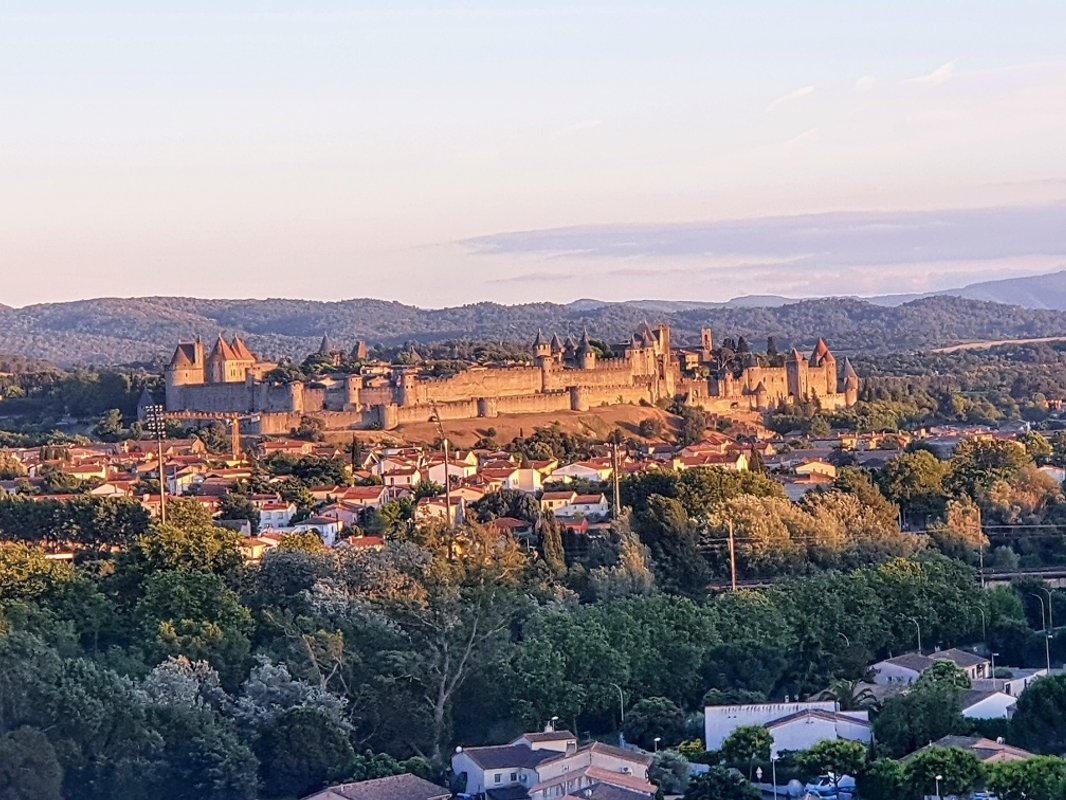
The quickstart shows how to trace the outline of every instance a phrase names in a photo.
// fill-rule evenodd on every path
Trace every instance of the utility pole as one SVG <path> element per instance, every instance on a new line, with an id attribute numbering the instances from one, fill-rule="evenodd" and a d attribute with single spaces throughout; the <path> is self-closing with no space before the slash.
<path id="1" fill-rule="evenodd" d="M 449 443 L 443 428 L 440 412 L 435 401 L 430 400 L 433 411 L 433 416 L 430 420 L 436 423 L 436 427 L 443 446 L 446 514 L 446 522 L 449 533 L 448 542 L 448 548 L 449 560 L 454 560 L 454 529 L 451 510 L 451 496 L 449 458 Z"/>
<path id="2" fill-rule="evenodd" d="M 619 465 L 617 447 L 617 441 L 611 441 L 612 453 L 611 455 L 613 491 L 614 517 L 615 520 L 619 519 L 621 515 L 620 486 L 619 475 Z"/>
<path id="3" fill-rule="evenodd" d="M 729 520 L 728 524 L 729 538 L 729 547 L 732 591 L 737 592 L 737 578 L 736 565 L 734 528 L 733 521 Z"/>

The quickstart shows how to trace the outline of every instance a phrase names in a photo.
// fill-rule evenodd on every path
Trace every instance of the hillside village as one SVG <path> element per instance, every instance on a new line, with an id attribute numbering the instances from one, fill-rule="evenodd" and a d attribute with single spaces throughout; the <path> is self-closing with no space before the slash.
<path id="1" fill-rule="evenodd" d="M 63 618 L 68 587 L 91 585 L 110 616 L 109 646 L 144 660 L 136 703 L 158 710 L 155 682 L 217 680 L 224 685 L 201 723 L 246 732 L 257 767 L 237 796 L 505 800 L 647 800 L 659 796 L 751 798 L 789 792 L 826 799 L 891 800 L 924 787 L 932 770 L 959 796 L 1058 768 L 1055 722 L 1035 722 L 1066 675 L 1066 597 L 1057 587 L 1066 577 L 1059 525 L 1065 518 L 1066 437 L 1056 430 L 1062 398 L 1025 384 L 1030 399 L 1007 416 L 960 392 L 941 396 L 923 424 L 881 424 L 901 402 L 929 404 L 918 385 L 899 393 L 889 377 L 862 384 L 847 361 L 842 376 L 824 342 L 808 355 L 757 353 L 734 339 L 697 350 L 669 348 L 669 330 L 644 327 L 610 359 L 602 342 L 537 335 L 524 366 L 459 364 L 405 350 L 376 365 L 361 344 L 343 354 L 327 340 L 300 365 L 261 364 L 241 339 L 178 346 L 162 390 L 112 374 L 96 381 L 134 399 L 138 418 L 127 423 L 118 409 L 103 415 L 90 438 L 57 435 L 0 447 L 0 587 Z M 509 413 L 503 396 L 438 399 L 441 385 L 465 393 L 515 371 L 546 381 L 625 373 L 642 394 L 635 402 L 543 410 L 544 396 Z M 481 619 L 482 568 L 507 594 L 491 637 L 473 646 L 486 663 L 445 670 L 426 661 L 414 682 L 375 640 L 360 641 L 368 601 L 387 622 L 379 632 L 412 659 L 447 650 Z M 231 710 L 265 701 L 254 694 L 279 681 L 276 691 L 304 697 L 282 713 L 264 711 L 252 730 Z M 301 392 L 322 410 L 255 411 L 260 391 Z M 373 391 L 410 417 L 393 428 L 362 423 Z M 287 764 L 273 748 L 301 747 L 329 733 L 337 753 Z M 597 667 L 581 667 L 586 645 L 556 645 L 552 637 L 599 643 L 599 625 L 617 631 L 596 647 Z M 421 638 L 435 614 L 446 615 L 441 640 Z M 289 725 L 307 725 L 298 745 L 281 743 Z M 768 386 L 782 387 L 773 403 L 760 401 Z M 36 408 L 15 392 L 10 407 Z M 414 611 L 409 597 L 434 597 Z M 677 382 L 653 388 L 671 370 Z M 354 617 L 335 618 L 336 601 Z"/>

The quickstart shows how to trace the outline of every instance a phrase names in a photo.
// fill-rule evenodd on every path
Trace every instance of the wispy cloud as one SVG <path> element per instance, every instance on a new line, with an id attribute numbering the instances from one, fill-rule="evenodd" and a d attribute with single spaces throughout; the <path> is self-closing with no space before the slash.
<path id="1" fill-rule="evenodd" d="M 597 129 L 604 125 L 603 120 L 597 119 L 590 119 L 577 122 L 559 129 L 553 133 L 553 138 L 563 138 L 584 132 Z"/>
<path id="2" fill-rule="evenodd" d="M 927 74 L 908 79 L 906 83 L 917 85 L 936 86 L 946 83 L 949 80 L 956 74 L 956 59 L 944 64 Z"/>
<path id="3" fill-rule="evenodd" d="M 808 85 L 794 90 L 773 100 L 765 109 L 765 113 L 771 113 L 782 105 L 811 95 L 815 90 L 814 85 Z"/>
<path id="4" fill-rule="evenodd" d="M 863 93 L 871 91 L 875 86 L 877 81 L 875 77 L 871 75 L 867 75 L 857 79 L 855 86 L 856 91 Z"/>
<path id="5" fill-rule="evenodd" d="M 735 264 L 759 261 L 788 261 L 795 267 L 844 268 L 879 267 L 938 262 L 943 264 L 1037 257 L 1066 258 L 1066 203 L 1039 205 L 921 211 L 841 212 L 693 223 L 585 226 L 498 234 L 466 240 L 462 244 L 475 254 L 561 256 L 619 261 L 644 259 L 733 260 Z"/>

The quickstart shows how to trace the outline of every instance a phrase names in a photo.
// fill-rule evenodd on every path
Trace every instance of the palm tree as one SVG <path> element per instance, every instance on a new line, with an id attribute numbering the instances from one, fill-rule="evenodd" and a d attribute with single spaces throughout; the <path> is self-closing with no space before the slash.
<path id="1" fill-rule="evenodd" d="M 840 711 L 852 711 L 868 709 L 875 705 L 877 701 L 873 692 L 859 680 L 837 679 L 830 684 L 829 688 L 822 692 L 818 697 L 823 700 L 835 700 Z"/>

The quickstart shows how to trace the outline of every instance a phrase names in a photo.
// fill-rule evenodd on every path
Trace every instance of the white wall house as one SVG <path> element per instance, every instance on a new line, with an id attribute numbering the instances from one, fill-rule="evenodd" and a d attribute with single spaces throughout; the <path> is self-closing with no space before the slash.
<path id="1" fill-rule="evenodd" d="M 1013 716 L 1018 699 L 1000 691 L 992 691 L 970 690 L 963 694 L 960 704 L 960 712 L 963 717 L 971 719 L 1007 719 Z"/>
<path id="2" fill-rule="evenodd" d="M 587 517 L 597 517 L 606 516 L 609 512 L 609 504 L 605 495 L 601 493 L 590 495 L 576 495 L 570 503 L 555 510 L 556 516 L 564 518 Z"/>
<path id="3" fill-rule="evenodd" d="M 824 740 L 840 739 L 870 743 L 872 731 L 867 711 L 840 712 L 833 701 L 771 703 L 724 706 L 709 706 L 705 708 L 705 745 L 707 750 L 719 750 L 722 744 L 737 728 L 749 726 L 765 726 L 774 737 L 773 752 L 788 750 L 805 750 Z"/>
<path id="4" fill-rule="evenodd" d="M 338 519 L 326 517 L 311 517 L 292 526 L 292 530 L 301 532 L 314 531 L 318 533 L 327 547 L 332 547 L 336 542 L 337 535 L 342 531 L 342 522 Z"/>

